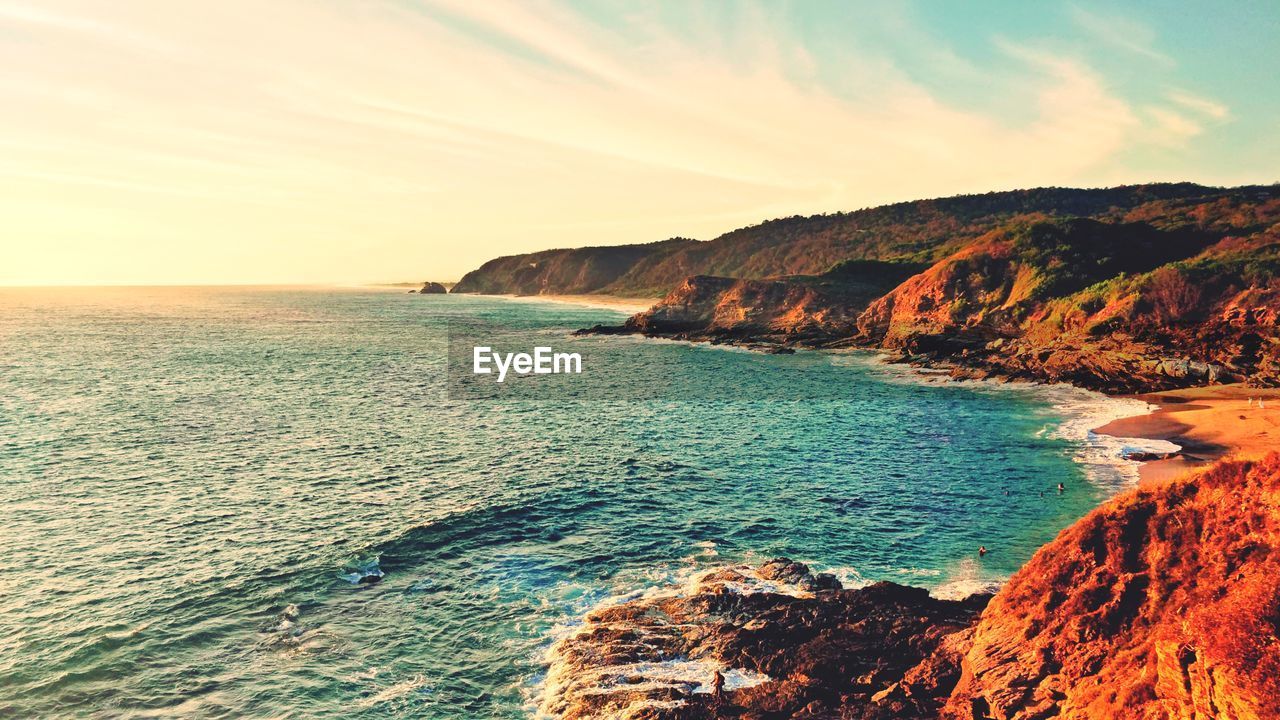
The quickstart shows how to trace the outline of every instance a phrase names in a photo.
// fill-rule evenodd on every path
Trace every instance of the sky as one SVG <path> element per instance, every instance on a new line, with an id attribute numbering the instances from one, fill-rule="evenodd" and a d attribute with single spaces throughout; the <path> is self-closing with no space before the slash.
<path id="1" fill-rule="evenodd" d="M 563 0 L 219 0 L 0 0 L 0 285 L 342 283 L 454 280 L 491 257 L 548 248 L 645 242 L 677 236 L 705 239 L 774 217 L 858 209 L 888 202 L 1032 186 L 1093 186 L 1188 180 L 1219 186 L 1280 181 L 1280 5 L 1274 2 L 819 2 L 570 2 Z"/>

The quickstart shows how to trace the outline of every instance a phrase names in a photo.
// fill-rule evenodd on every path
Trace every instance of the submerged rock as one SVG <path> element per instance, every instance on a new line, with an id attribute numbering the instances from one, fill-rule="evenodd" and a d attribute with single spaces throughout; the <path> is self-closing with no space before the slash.
<path id="1" fill-rule="evenodd" d="M 581 630 L 554 645 L 541 711 L 566 720 L 609 717 L 642 718 L 918 718 L 937 713 L 959 676 L 959 663 L 969 628 L 990 596 L 975 596 L 961 602 L 933 599 L 926 590 L 885 583 L 848 591 L 831 575 L 811 573 L 805 565 L 781 558 L 755 568 L 740 566 L 708 572 L 684 587 L 597 609 L 588 615 Z M 718 670 L 725 679 L 723 698 L 712 694 L 713 676 Z"/>

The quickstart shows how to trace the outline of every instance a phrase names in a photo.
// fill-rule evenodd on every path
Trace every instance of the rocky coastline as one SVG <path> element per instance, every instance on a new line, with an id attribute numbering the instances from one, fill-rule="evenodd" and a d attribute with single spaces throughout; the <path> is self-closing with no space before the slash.
<path id="1" fill-rule="evenodd" d="M 554 645 L 541 712 L 566 720 L 624 718 L 639 720 L 829 718 L 852 720 L 1022 720 L 1108 718 L 1213 718 L 1251 720 L 1280 716 L 1280 453 L 1256 462 L 1223 462 L 1194 477 L 1124 493 L 1101 506 L 1046 545 L 994 596 L 978 595 L 957 601 L 935 599 L 927 591 L 883 582 L 853 590 L 782 557 L 754 568 L 739 566 L 706 573 L 682 588 L 600 608 L 589 614 L 580 628 Z M 726 679 L 722 693 L 713 692 L 716 672 Z"/>
<path id="2" fill-rule="evenodd" d="M 858 589 L 844 589 L 833 576 L 812 573 L 806 566 L 781 557 L 756 567 L 736 566 L 705 573 L 682 588 L 590 612 L 579 631 L 554 645 L 542 712 L 567 720 L 594 718 L 669 719 L 831 717 L 858 718 L 917 718 L 937 715 L 960 677 L 961 650 L 969 645 L 972 626 L 991 596 L 978 594 L 961 601 L 934 599 L 925 590 L 884 582 Z M 715 694 L 713 678 L 718 671 L 726 680 L 723 693 Z"/>
<path id="3" fill-rule="evenodd" d="M 1124 243 L 1148 233 L 1089 221 L 1036 222 L 997 231 L 901 281 L 901 263 L 862 263 L 817 277 L 783 277 L 763 280 L 689 276 L 652 307 L 616 326 L 596 326 L 578 331 L 584 334 L 627 334 L 743 346 L 776 352 L 800 348 L 859 348 L 879 350 L 892 361 L 949 371 L 952 377 L 1062 383 L 1113 394 L 1132 394 L 1228 383 L 1244 383 L 1258 387 L 1280 387 L 1280 237 L 1272 230 L 1246 242 L 1228 240 L 1212 243 L 1188 259 L 1161 264 L 1168 256 L 1097 270 L 1110 261 L 1108 243 Z M 1095 251 L 1067 261 L 1040 252 L 1060 245 L 1090 247 Z M 1148 237 L 1151 248 L 1176 242 L 1170 238 Z"/>
<path id="4" fill-rule="evenodd" d="M 799 348 L 876 350 L 895 362 L 944 370 L 954 378 L 1064 383 L 1110 394 L 1158 393 L 1177 406 L 1148 423 L 1160 437 L 1191 438 L 1199 457 L 1149 458 L 1168 475 L 1112 498 L 1047 544 L 992 598 L 939 601 L 923 590 L 887 584 L 848 590 L 785 559 L 704 576 L 685 590 L 598 609 L 553 649 L 543 712 L 559 718 L 853 718 L 976 720 L 1076 720 L 1106 718 L 1263 720 L 1280 716 L 1280 468 L 1272 392 L 1264 412 L 1257 388 L 1280 388 L 1280 186 L 1216 188 L 1160 184 L 1099 190 L 1037 189 L 913 202 L 841 214 L 778 219 L 703 242 L 680 239 L 647 245 L 559 250 L 494 260 L 465 277 L 454 291 L 546 295 L 568 292 L 666 296 L 619 325 L 582 329 L 582 334 L 632 334 L 790 353 Z M 723 695 L 708 692 L 717 669 L 726 680 Z M 1195 393 L 1226 385 L 1235 389 L 1219 398 Z"/>

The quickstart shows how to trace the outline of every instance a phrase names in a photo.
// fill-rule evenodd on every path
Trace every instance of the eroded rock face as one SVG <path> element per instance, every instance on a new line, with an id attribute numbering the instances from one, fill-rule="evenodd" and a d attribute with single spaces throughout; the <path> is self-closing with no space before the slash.
<path id="1" fill-rule="evenodd" d="M 1136 393 L 1241 381 L 1260 386 L 1280 386 L 1280 236 L 1274 227 L 1243 238 L 1219 238 L 1220 229 L 1201 225 L 1194 229 L 1079 219 L 1047 221 L 1023 217 L 975 238 L 928 266 L 882 261 L 847 261 L 823 275 L 753 279 L 690 276 L 653 308 L 614 328 L 594 327 L 591 332 L 638 333 L 683 339 L 767 346 L 864 347 L 893 351 L 912 363 L 951 369 L 955 376 L 1062 382 L 1106 392 Z M 1268 221 L 1280 215 L 1280 200 L 1257 209 Z"/>
<path id="2" fill-rule="evenodd" d="M 444 294 L 448 292 L 447 288 L 440 283 L 427 281 L 424 284 L 418 292 L 420 294 Z"/>
<path id="3" fill-rule="evenodd" d="M 920 718 L 935 715 L 956 683 L 969 629 L 990 596 L 975 596 L 963 601 L 935 600 L 925 590 L 884 583 L 847 591 L 831 575 L 813 575 L 806 566 L 780 558 L 756 568 L 728 568 L 703 575 L 685 586 L 592 611 L 579 632 L 558 642 L 550 653 L 551 663 L 542 711 L 567 720 L 590 718 L 674 719 L 679 718 Z M 713 675 L 718 669 L 726 679 L 724 696 L 717 699 L 711 692 Z"/>
<path id="4" fill-rule="evenodd" d="M 1249 720 L 1280 717 L 1280 454 L 1258 463 L 1222 463 L 1207 472 L 1154 490 L 1141 489 L 1112 500 L 1071 527 L 1037 553 L 992 600 L 975 629 L 971 648 L 964 655 L 963 675 L 943 715 L 954 720 L 995 720 L 1141 718 Z"/>
<path id="5" fill-rule="evenodd" d="M 1141 488 L 1115 498 L 1063 532 L 1034 556 L 993 599 L 977 595 L 961 602 L 934 599 L 925 591 L 884 582 L 852 591 L 783 558 L 757 568 L 735 567 L 706 574 L 681 588 L 594 610 L 580 631 L 555 645 L 542 711 L 561 718 L 633 718 L 651 720 L 727 718 L 789 718 L 997 720 L 1090 720 L 1117 718 L 1151 720 L 1264 720 L 1280 718 L 1280 452 L 1258 463 L 1224 462 L 1205 472 L 1154 489 Z M 714 671 L 726 676 L 725 695 L 718 701 L 710 692 Z"/>
<path id="6" fill-rule="evenodd" d="M 762 280 L 746 280 L 707 276 L 689 277 L 652 308 L 629 319 L 624 327 L 634 332 L 668 335 L 686 333 L 695 338 L 747 338 L 785 342 L 801 341 L 806 338 L 828 338 L 849 335 L 855 327 L 856 310 L 815 288 L 797 282 Z"/>

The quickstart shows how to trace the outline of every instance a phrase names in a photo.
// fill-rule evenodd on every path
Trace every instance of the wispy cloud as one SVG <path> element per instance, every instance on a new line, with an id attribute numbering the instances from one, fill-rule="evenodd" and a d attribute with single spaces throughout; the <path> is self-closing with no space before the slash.
<path id="1" fill-rule="evenodd" d="M 1128 148 L 1183 143 L 1203 131 L 1203 120 L 1227 117 L 1225 106 L 1179 89 L 1163 103 L 1138 106 L 1122 97 L 1085 61 L 1006 39 L 992 95 L 1016 100 L 1029 111 L 1014 119 L 948 99 L 883 55 L 852 46 L 820 59 L 763 8 L 739 14 L 731 39 L 713 22 L 673 32 L 658 14 L 636 9 L 624 25 L 605 25 L 550 0 L 533 2 L 428 0 L 424 4 L 230 0 L 198 7 L 158 0 L 109 3 L 44 0 L 37 4 L 0 4 L 0 51 L 9 70 L 0 73 L 0 154 L 9 170 L 0 176 L 0 232 L 33 239 L 24 255 L 0 270 L 0 282 L 65 270 L 66 248 L 81 248 L 95 271 L 136 272 L 138 256 L 170 262 L 155 273 L 187 271 L 172 239 L 219 248 L 201 267 L 209 279 L 302 280 L 384 276 L 409 264 L 447 280 L 495 253 L 573 244 L 651 240 L 675 234 L 710 235 L 773 215 L 847 208 L 906 198 L 1006 187 L 1084 182 Z M 817 82 L 818 70 L 835 67 L 842 87 Z M 985 68 L 965 60 L 965 76 L 980 79 Z M 930 57 L 957 56 L 948 48 L 927 48 Z M 1148 38 L 1129 34 L 1157 58 Z"/>
<path id="2" fill-rule="evenodd" d="M 1103 43 L 1164 66 L 1172 67 L 1177 64 L 1174 59 L 1156 48 L 1156 34 L 1149 26 L 1127 17 L 1112 13 L 1105 14 L 1089 10 L 1077 5 L 1069 5 L 1069 12 L 1072 19 L 1078 26 Z"/>
<path id="3" fill-rule="evenodd" d="M 1216 120 L 1229 120 L 1230 112 L 1228 107 L 1214 100 L 1196 95 L 1187 91 L 1175 89 L 1166 93 L 1167 99 L 1187 109 Z"/>

